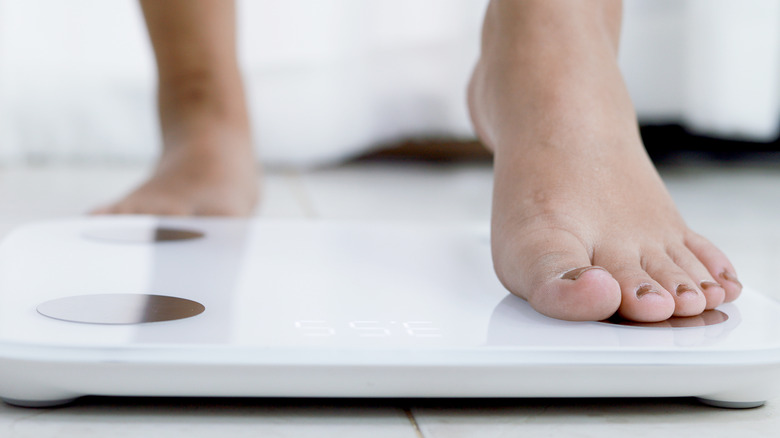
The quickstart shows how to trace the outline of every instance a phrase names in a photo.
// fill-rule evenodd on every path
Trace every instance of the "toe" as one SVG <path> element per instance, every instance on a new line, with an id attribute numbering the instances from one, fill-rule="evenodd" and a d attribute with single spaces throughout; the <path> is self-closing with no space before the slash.
<path id="1" fill-rule="evenodd" d="M 624 319 L 640 322 L 655 322 L 667 320 L 673 313 L 675 309 L 675 301 L 669 292 L 658 283 L 646 272 L 640 268 L 638 261 L 624 266 L 611 265 L 613 274 L 620 286 L 622 297 L 619 313 Z"/>
<path id="2" fill-rule="evenodd" d="M 111 208 L 108 206 L 102 206 L 93 209 L 86 214 L 91 215 L 104 215 L 111 214 Z"/>
<path id="3" fill-rule="evenodd" d="M 253 205 L 243 204 L 230 200 L 226 200 L 225 202 L 200 205 L 193 210 L 194 214 L 200 216 L 234 217 L 248 217 L 252 215 L 254 209 Z"/>
<path id="4" fill-rule="evenodd" d="M 499 278 L 508 290 L 525 299 L 539 312 L 555 318 L 569 320 L 603 320 L 615 313 L 620 304 L 620 292 L 618 284 L 605 269 L 592 265 L 589 255 L 582 242 L 571 233 L 560 229 L 545 229 L 526 233 L 519 239 L 503 239 L 497 238 L 500 233 L 494 233 L 493 250 L 494 264 Z"/>
<path id="5" fill-rule="evenodd" d="M 691 316 L 701 314 L 705 309 L 707 303 L 704 295 L 698 285 L 699 282 L 694 280 L 665 253 L 661 252 L 652 252 L 646 259 L 645 265 L 647 273 L 669 292 L 674 299 L 675 305 L 674 316 Z"/>
<path id="6" fill-rule="evenodd" d="M 170 203 L 160 203 L 155 205 L 151 205 L 136 214 L 151 214 L 159 216 L 190 216 L 194 214 L 194 210 L 188 206 Z"/>
<path id="7" fill-rule="evenodd" d="M 730 302 L 736 299 L 742 291 L 742 285 L 737 278 L 735 270 L 728 258 L 714 245 L 705 238 L 695 233 L 691 232 L 686 239 L 686 245 L 695 257 L 697 257 L 708 270 L 711 276 L 724 288 L 725 295 L 724 302 Z"/>
<path id="8" fill-rule="evenodd" d="M 717 282 L 713 280 L 703 280 L 699 285 L 701 290 L 705 296 L 706 304 L 705 309 L 708 310 L 714 309 L 725 301 L 725 289 Z"/>
<path id="9" fill-rule="evenodd" d="M 704 295 L 706 302 L 705 310 L 713 309 L 723 303 L 725 299 L 725 290 L 721 284 L 716 281 L 701 261 L 686 247 L 680 246 L 681 247 L 667 249 L 667 253 L 676 265 L 680 267 L 698 285 L 700 290 Z"/>

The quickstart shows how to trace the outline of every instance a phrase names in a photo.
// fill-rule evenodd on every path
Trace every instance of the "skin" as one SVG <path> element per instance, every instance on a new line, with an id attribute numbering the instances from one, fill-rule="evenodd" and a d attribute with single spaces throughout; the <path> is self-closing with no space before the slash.
<path id="1" fill-rule="evenodd" d="M 156 168 L 147 181 L 122 198 L 93 212 L 97 214 L 147 214 L 170 215 L 247 216 L 252 214 L 257 203 L 259 171 L 253 149 L 242 80 L 237 62 L 235 34 L 235 5 L 233 1 L 213 0 L 141 0 L 141 4 L 155 55 L 158 69 L 158 106 L 163 144 L 162 152 Z"/>
<path id="2" fill-rule="evenodd" d="M 566 320 L 603 320 L 616 313 L 626 319 L 641 322 L 662 322 L 673 316 L 695 316 L 737 297 L 742 289 L 732 265 L 719 249 L 687 227 L 642 146 L 634 110 L 616 62 L 622 8 L 619 0 L 492 0 L 485 15 L 481 53 L 468 88 L 468 102 L 474 126 L 482 142 L 493 152 L 495 169 L 492 220 L 492 246 L 495 272 L 509 291 L 527 300 L 539 313 Z M 250 216 L 257 201 L 257 176 L 242 86 L 235 53 L 235 5 L 229 0 L 142 0 L 142 4 L 157 61 L 159 73 L 159 106 L 164 148 L 157 168 L 149 180 L 121 200 L 96 211 L 100 213 Z"/>
<path id="3" fill-rule="evenodd" d="M 492 227 L 494 265 L 499 278 L 510 291 L 527 300 L 537 311 L 553 317 L 570 320 L 602 320 L 617 312 L 626 319 L 645 322 L 662 321 L 670 317 L 698 315 L 738 296 L 742 288 L 727 257 L 707 240 L 687 228 L 646 153 L 639 137 L 636 117 L 616 61 L 622 4 L 614 0 L 575 2 L 564 0 L 493 0 L 489 6 L 483 28 L 482 53 L 469 86 L 469 105 L 473 121 L 482 141 L 494 152 L 495 167 Z"/>

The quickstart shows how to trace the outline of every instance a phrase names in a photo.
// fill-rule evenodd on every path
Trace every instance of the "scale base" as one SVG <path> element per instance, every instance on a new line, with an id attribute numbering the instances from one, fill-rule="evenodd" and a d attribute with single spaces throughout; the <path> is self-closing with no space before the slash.
<path id="1" fill-rule="evenodd" d="M 697 400 L 703 404 L 710 406 L 721 408 L 732 409 L 750 409 L 760 407 L 764 405 L 767 401 L 744 402 L 746 401 L 735 401 L 719 400 L 696 397 Z"/>
<path id="2" fill-rule="evenodd" d="M 27 408 L 47 408 L 63 406 L 70 404 L 77 400 L 79 397 L 75 398 L 60 399 L 44 400 L 22 400 L 6 398 L 2 398 L 2 401 L 7 404 L 18 407 Z"/>
<path id="3" fill-rule="evenodd" d="M 9 405 L 25 408 L 51 408 L 69 405 L 82 397 L 76 397 L 74 398 L 55 399 L 33 400 L 26 400 L 6 398 L 0 399 L 3 402 Z M 741 401 L 718 400 L 699 397 L 695 397 L 696 400 L 705 405 L 725 409 L 750 409 L 762 407 L 767 401 L 755 401 L 751 402 Z"/>

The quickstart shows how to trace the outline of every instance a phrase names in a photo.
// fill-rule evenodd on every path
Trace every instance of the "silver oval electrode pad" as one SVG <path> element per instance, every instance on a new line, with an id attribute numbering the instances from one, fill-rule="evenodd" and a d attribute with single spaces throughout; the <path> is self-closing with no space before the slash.
<path id="1" fill-rule="evenodd" d="M 206 308 L 201 304 L 191 300 L 168 296 L 140 294 L 96 294 L 92 295 L 71 296 L 44 302 L 37 307 L 37 311 L 44 316 L 64 321 L 94 324 L 134 324 L 177 320 L 195 316 L 203 312 Z"/>
<path id="2" fill-rule="evenodd" d="M 195 230 L 166 227 L 128 227 L 122 228 L 119 227 L 115 228 L 97 228 L 83 232 L 83 236 L 90 239 L 119 243 L 150 243 L 189 240 L 203 238 L 205 233 Z"/>

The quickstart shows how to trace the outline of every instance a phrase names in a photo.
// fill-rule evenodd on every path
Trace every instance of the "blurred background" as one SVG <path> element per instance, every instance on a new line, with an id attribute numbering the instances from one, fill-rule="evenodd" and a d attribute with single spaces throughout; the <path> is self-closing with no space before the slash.
<path id="1" fill-rule="evenodd" d="M 406 138 L 451 138 L 467 140 L 473 137 L 466 110 L 464 92 L 468 75 L 477 55 L 480 25 L 487 0 L 239 0 L 239 31 L 240 51 L 258 149 L 267 165 L 308 166 L 337 162 Z M 154 103 L 155 79 L 153 59 L 139 7 L 135 0 L 0 0 L 0 164 L 47 162 L 150 162 L 158 150 L 158 130 Z M 656 156 L 678 148 L 717 150 L 774 149 L 780 123 L 780 0 L 626 0 L 620 61 L 648 141 L 648 146 Z"/>

